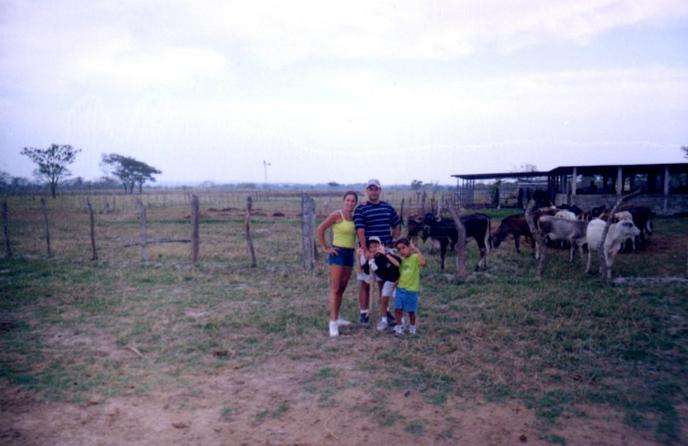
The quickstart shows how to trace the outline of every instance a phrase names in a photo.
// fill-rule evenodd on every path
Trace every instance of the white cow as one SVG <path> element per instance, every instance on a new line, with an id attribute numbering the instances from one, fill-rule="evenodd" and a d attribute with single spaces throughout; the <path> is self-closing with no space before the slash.
<path id="1" fill-rule="evenodd" d="M 560 211 L 556 212 L 555 217 L 562 218 L 569 220 L 577 220 L 576 214 L 571 211 L 567 210 L 558 210 Z"/>
<path id="2" fill-rule="evenodd" d="M 639 229 L 634 225 L 632 221 L 624 220 L 620 220 L 619 222 L 610 224 L 609 230 L 604 245 L 604 253 L 605 263 L 607 267 L 607 277 L 611 279 L 611 269 L 613 265 L 615 256 L 621 248 L 623 243 L 629 236 L 634 237 L 640 234 Z M 591 252 L 597 250 L 601 241 L 606 222 L 601 219 L 597 218 L 590 221 L 586 229 L 586 239 L 588 247 L 588 257 L 585 273 L 589 272 L 591 263 Z"/>
<path id="3" fill-rule="evenodd" d="M 619 211 L 614 214 L 614 221 L 628 220 L 634 223 L 632 215 L 629 211 Z M 635 237 L 630 235 L 622 242 L 621 248 L 622 246 L 622 250 L 626 244 L 626 242 L 630 240 L 631 244 L 632 251 L 636 251 L 635 242 Z"/>

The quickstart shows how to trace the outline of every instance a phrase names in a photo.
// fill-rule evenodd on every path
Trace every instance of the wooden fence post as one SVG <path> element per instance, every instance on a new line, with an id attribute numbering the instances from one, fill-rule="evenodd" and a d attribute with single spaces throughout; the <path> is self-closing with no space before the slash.
<path id="1" fill-rule="evenodd" d="M 546 252 L 546 246 L 543 238 L 535 223 L 534 214 L 535 200 L 530 199 L 526 208 L 525 215 L 526 221 L 535 240 L 536 250 L 536 257 L 538 260 L 537 276 L 540 280 L 543 275 L 544 271 Z"/>
<path id="2" fill-rule="evenodd" d="M 458 239 L 456 247 L 457 252 L 456 263 L 456 276 L 462 279 L 466 277 L 465 255 L 466 241 L 466 234 L 465 227 L 462 222 L 455 207 L 453 205 L 448 207 L 458 233 Z"/>
<path id="3" fill-rule="evenodd" d="M 301 205 L 303 217 L 302 218 L 302 247 L 304 264 L 304 268 L 309 271 L 314 268 L 315 260 L 314 252 L 315 240 L 314 236 L 315 224 L 315 200 L 303 193 Z"/>
<path id="4" fill-rule="evenodd" d="M 13 254 L 12 254 L 10 238 L 9 233 L 9 224 L 8 207 L 6 199 L 2 204 L 3 233 L 5 242 L 5 256 L 7 259 L 11 258 Z"/>
<path id="5" fill-rule="evenodd" d="M 94 261 L 98 259 L 96 246 L 95 235 L 95 229 L 94 212 L 89 198 L 87 196 L 86 201 L 86 205 L 88 210 L 89 216 L 90 237 L 91 243 L 92 252 L 92 256 L 91 260 Z"/>
<path id="6" fill-rule="evenodd" d="M 191 238 L 192 256 L 192 261 L 194 264 L 197 262 L 199 251 L 199 246 L 200 242 L 199 237 L 199 200 L 196 195 L 192 195 L 191 201 L 192 213 L 192 234 Z"/>
<path id="7" fill-rule="evenodd" d="M 46 202 L 42 196 L 40 200 L 41 202 L 41 209 L 43 217 L 44 227 L 44 233 L 46 241 L 47 249 L 47 257 L 52 258 L 51 243 L 49 228 L 48 213 Z"/>
<path id="8" fill-rule="evenodd" d="M 252 198 L 249 194 L 246 199 L 245 227 L 245 235 L 247 242 L 247 247 L 249 256 L 251 260 L 251 267 L 254 268 L 257 266 L 256 259 L 255 251 L 250 232 L 250 224 L 252 205 Z"/>
<path id="9" fill-rule="evenodd" d="M 136 204 L 139 210 L 140 228 L 140 254 L 143 262 L 146 263 L 147 261 L 147 244 L 146 221 L 146 210 L 141 200 L 137 198 L 136 200 Z"/>

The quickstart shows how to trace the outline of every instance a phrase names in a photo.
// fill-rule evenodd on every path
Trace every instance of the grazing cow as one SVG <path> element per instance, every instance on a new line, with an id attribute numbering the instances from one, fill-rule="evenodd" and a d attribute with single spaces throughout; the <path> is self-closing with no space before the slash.
<path id="1" fill-rule="evenodd" d="M 627 252 L 629 251 L 634 252 L 636 249 L 635 236 L 629 235 L 622 241 L 621 250 Z M 623 220 L 633 222 L 633 218 L 631 213 L 627 211 L 619 211 L 614 214 L 612 219 L 612 223 L 616 223 Z M 606 217 L 601 219 L 606 220 Z M 631 248 L 626 248 L 628 246 Z"/>
<path id="2" fill-rule="evenodd" d="M 440 245 L 441 269 L 444 270 L 447 247 L 453 250 L 458 240 L 458 232 L 451 218 L 437 218 L 431 213 L 427 213 L 424 218 L 417 217 L 408 219 L 408 237 L 412 237 L 420 235 L 424 242 L 429 238 L 437 241 Z M 480 259 L 476 267 L 476 271 L 487 267 L 487 253 L 490 241 L 490 219 L 487 215 L 478 213 L 474 214 L 461 216 L 461 220 L 466 230 L 466 242 L 472 237 L 476 242 L 480 252 Z"/>
<path id="3" fill-rule="evenodd" d="M 637 237 L 640 233 L 639 229 L 630 220 L 621 220 L 615 223 L 611 223 L 604 244 L 604 256 L 607 269 L 607 278 L 611 278 L 611 270 L 616 255 L 622 247 L 622 243 L 629 237 Z M 606 223 L 604 220 L 597 218 L 590 221 L 586 229 L 586 239 L 588 247 L 588 255 L 585 273 L 589 272 L 591 263 L 591 252 L 598 249 Z"/>
<path id="4" fill-rule="evenodd" d="M 571 212 L 575 215 L 577 219 L 582 219 L 584 212 L 581 208 L 575 205 L 571 205 L 564 204 L 557 206 L 557 209 L 570 211 Z"/>
<path id="5" fill-rule="evenodd" d="M 521 236 L 525 237 L 526 241 L 530 241 L 533 251 L 535 247 L 535 241 L 526 219 L 525 214 L 515 214 L 504 218 L 495 232 L 492 236 L 492 246 L 496 249 L 509 235 L 513 236 L 516 252 L 520 254 L 520 238 Z"/>
<path id="6" fill-rule="evenodd" d="M 540 217 L 537 223 L 538 229 L 544 238 L 554 241 L 566 241 L 570 243 L 570 261 L 573 262 L 575 254 L 577 248 L 582 248 L 585 243 L 585 230 L 588 222 L 577 220 L 569 220 L 552 216 L 545 215 Z"/>
<path id="7" fill-rule="evenodd" d="M 432 225 L 434 229 L 433 231 L 425 231 L 426 225 L 425 220 L 429 219 L 435 222 L 435 218 L 432 213 L 428 213 L 425 217 L 417 216 L 409 216 L 407 220 L 407 225 L 408 231 L 407 236 L 410 238 L 419 236 L 425 242 L 429 236 L 439 245 L 440 250 L 441 264 L 441 268 L 444 269 L 444 260 L 446 256 L 447 247 L 453 251 L 458 240 L 458 234 L 451 220 L 444 219 L 440 222 L 436 222 Z"/>

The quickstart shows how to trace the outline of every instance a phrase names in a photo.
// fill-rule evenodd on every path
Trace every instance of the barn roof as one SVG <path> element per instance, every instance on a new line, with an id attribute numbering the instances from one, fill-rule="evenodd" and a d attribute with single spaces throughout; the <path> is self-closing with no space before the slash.
<path id="1" fill-rule="evenodd" d="M 594 165 L 572 166 L 561 166 L 551 170 L 548 174 L 553 175 L 570 174 L 576 167 L 578 175 L 593 174 L 598 174 L 605 171 L 616 171 L 617 168 L 620 167 L 627 171 L 640 172 L 647 172 L 663 170 L 665 166 L 674 167 L 679 167 L 681 171 L 688 169 L 688 163 L 659 163 L 655 164 L 627 164 L 605 165 Z"/>
<path id="2" fill-rule="evenodd" d="M 455 174 L 450 176 L 466 180 L 479 180 L 490 179 L 515 178 L 546 177 L 552 175 L 556 175 L 571 174 L 575 167 L 578 175 L 593 174 L 598 174 L 605 171 L 615 171 L 619 167 L 629 170 L 640 172 L 657 171 L 667 166 L 673 169 L 684 170 L 688 171 L 688 163 L 662 163 L 660 164 L 629 164 L 595 165 L 560 166 L 548 171 L 516 172 L 487 173 L 475 174 Z"/>

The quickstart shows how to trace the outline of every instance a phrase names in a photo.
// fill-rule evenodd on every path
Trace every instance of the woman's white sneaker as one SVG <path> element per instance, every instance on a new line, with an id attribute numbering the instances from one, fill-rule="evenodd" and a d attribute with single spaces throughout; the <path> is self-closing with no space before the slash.
<path id="1" fill-rule="evenodd" d="M 339 332 L 338 325 L 337 321 L 334 321 L 330 320 L 329 323 L 329 333 L 330 337 L 335 337 L 339 336 Z"/>

